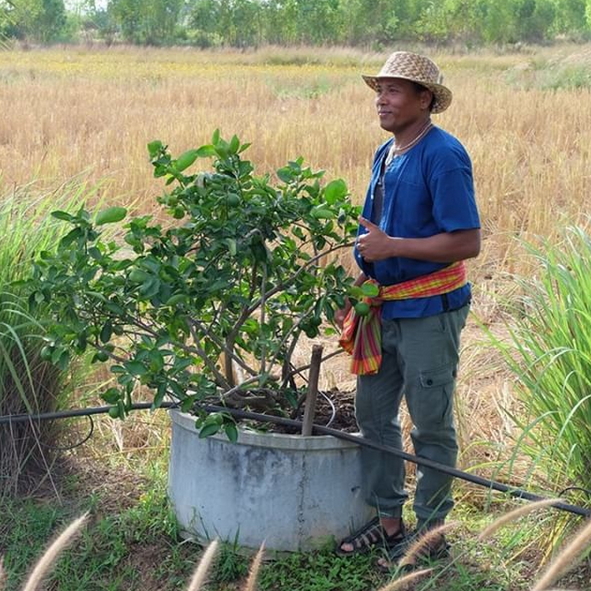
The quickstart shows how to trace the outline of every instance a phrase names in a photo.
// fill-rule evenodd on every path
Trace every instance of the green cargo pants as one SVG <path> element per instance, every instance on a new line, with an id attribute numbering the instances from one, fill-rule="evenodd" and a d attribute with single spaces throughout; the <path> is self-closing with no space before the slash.
<path id="1" fill-rule="evenodd" d="M 411 436 L 416 455 L 449 466 L 455 466 L 457 451 L 453 414 L 453 396 L 459 358 L 460 334 L 465 324 L 469 309 L 468 304 L 459 309 L 424 318 L 407 318 L 382 321 L 382 363 L 378 374 L 358 377 L 356 401 L 356 417 L 363 437 L 377 443 L 402 449 L 399 407 L 404 395 L 413 425 Z M 393 455 L 362 447 L 362 465 L 364 471 L 367 503 L 375 507 L 382 516 L 401 517 L 402 507 L 408 496 L 405 490 L 405 469 L 403 460 Z M 450 493 L 452 478 L 435 470 L 419 466 L 413 507 L 419 521 L 443 520 L 454 504 Z"/>

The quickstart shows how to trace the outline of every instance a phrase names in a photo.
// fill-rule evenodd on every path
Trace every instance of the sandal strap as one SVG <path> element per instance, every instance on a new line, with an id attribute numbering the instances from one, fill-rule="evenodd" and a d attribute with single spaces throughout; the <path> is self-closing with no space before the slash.
<path id="1" fill-rule="evenodd" d="M 347 554 L 359 553 L 368 551 L 379 544 L 383 544 L 387 549 L 400 544 L 404 540 L 405 534 L 405 530 L 404 525 L 401 520 L 400 530 L 391 535 L 387 535 L 382 526 L 379 517 L 375 517 L 356 532 L 345 538 L 339 543 L 339 548 L 345 544 L 349 544 L 353 546 L 353 550 Z"/>
<path id="2" fill-rule="evenodd" d="M 343 541 L 343 543 L 350 543 L 358 550 L 374 546 L 382 540 L 383 536 L 383 531 L 378 518 L 376 518 L 368 523 L 360 530 L 355 534 L 352 535 L 349 542 Z"/>

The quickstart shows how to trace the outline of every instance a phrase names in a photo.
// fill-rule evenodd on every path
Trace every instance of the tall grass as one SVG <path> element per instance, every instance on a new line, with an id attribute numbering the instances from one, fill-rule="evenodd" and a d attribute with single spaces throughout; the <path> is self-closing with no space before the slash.
<path id="1" fill-rule="evenodd" d="M 591 448 L 591 285 L 591 237 L 583 228 L 574 226 L 564 230 L 562 242 L 554 244 L 543 238 L 537 246 L 530 242 L 527 247 L 535 262 L 535 272 L 527 277 L 516 278 L 523 294 L 511 323 L 509 340 L 495 339 L 517 380 L 515 390 L 524 409 L 516 418 L 523 431 L 518 443 L 520 448 L 530 456 L 538 472 L 545 476 L 546 486 L 559 491 L 568 487 L 582 487 L 591 492 L 590 452 Z M 582 496 L 582 502 L 591 500 Z"/>
<path id="2" fill-rule="evenodd" d="M 0 197 L 0 416 L 49 412 L 57 408 L 67 395 L 66 379 L 59 369 L 41 359 L 44 331 L 42 310 L 35 318 L 28 313 L 27 292 L 15 282 L 27 277 L 31 270 L 30 262 L 34 254 L 50 247 L 64 231 L 49 214 L 57 206 L 77 207 L 95 192 L 82 183 L 74 181 L 42 195 L 37 194 L 33 185 L 17 188 Z M 54 423 L 29 421 L 0 424 L 0 496 L 16 492 L 21 486 L 38 485 L 46 478 L 51 479 L 50 465 L 53 459 L 51 448 L 55 445 L 58 426 Z"/>

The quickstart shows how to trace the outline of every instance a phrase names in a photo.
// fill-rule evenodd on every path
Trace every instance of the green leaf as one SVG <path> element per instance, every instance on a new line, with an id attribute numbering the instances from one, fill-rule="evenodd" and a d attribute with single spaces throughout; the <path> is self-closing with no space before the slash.
<path id="1" fill-rule="evenodd" d="M 124 219 L 127 214 L 127 209 L 124 207 L 117 206 L 113 206 L 99 212 L 96 216 L 95 221 L 95 225 L 100 225 L 114 223 L 118 222 Z"/>
<path id="2" fill-rule="evenodd" d="M 156 140 L 149 143 L 148 144 L 148 149 L 150 157 L 151 158 L 156 158 L 164 148 L 163 144 L 160 140 Z"/>
<path id="3" fill-rule="evenodd" d="M 294 177 L 292 169 L 288 167 L 282 167 L 276 171 L 278 178 L 282 181 L 286 183 L 291 183 Z"/>
<path id="4" fill-rule="evenodd" d="M 55 211 L 51 212 L 51 216 L 59 220 L 71 222 L 75 220 L 75 217 L 68 213 L 63 211 Z"/>
<path id="5" fill-rule="evenodd" d="M 166 302 L 166 305 L 173 306 L 183 303 L 187 303 L 187 295 L 183 293 L 173 294 Z"/>
<path id="6" fill-rule="evenodd" d="M 59 357 L 59 358 L 56 364 L 59 368 L 60 370 L 65 371 L 69 365 L 70 357 L 68 350 L 64 350 Z"/>
<path id="7" fill-rule="evenodd" d="M 129 274 L 129 280 L 134 283 L 141 284 L 148 280 L 152 276 L 145 271 L 136 268 L 131 270 Z"/>
<path id="8" fill-rule="evenodd" d="M 231 238 L 228 238 L 227 241 L 229 251 L 232 256 L 235 256 L 237 253 L 237 241 Z"/>
<path id="9" fill-rule="evenodd" d="M 240 142 L 239 138 L 235 135 L 234 134 L 230 141 L 229 148 L 230 152 L 236 154 L 238 151 L 240 147 Z"/>
<path id="10" fill-rule="evenodd" d="M 135 361 L 131 361 L 124 364 L 127 371 L 131 374 L 137 376 L 145 375 L 149 371 L 141 362 Z"/>
<path id="11" fill-rule="evenodd" d="M 199 153 L 197 149 L 193 149 L 185 152 L 174 161 L 174 165 L 177 171 L 181 172 L 193 164 L 198 157 Z"/>
<path id="12" fill-rule="evenodd" d="M 198 158 L 199 157 L 201 158 L 206 157 L 211 157 L 216 155 L 216 151 L 213 145 L 204 145 L 197 149 Z"/>
<path id="13" fill-rule="evenodd" d="M 238 430 L 234 422 L 227 422 L 224 426 L 225 433 L 231 443 L 236 443 L 238 439 Z"/>
<path id="14" fill-rule="evenodd" d="M 340 179 L 337 179 L 332 181 L 325 187 L 324 194 L 325 199 L 328 204 L 332 205 L 338 201 L 346 197 L 348 193 L 348 189 L 346 184 L 344 180 Z"/>
<path id="15" fill-rule="evenodd" d="M 83 231 L 81 227 L 76 226 L 67 234 L 61 239 L 59 243 L 60 247 L 69 247 L 72 243 L 83 235 Z"/>
<path id="16" fill-rule="evenodd" d="M 99 337 L 102 343 L 107 343 L 110 339 L 112 335 L 113 331 L 112 323 L 108 320 L 103 326 L 100 333 L 100 337 Z"/>
<path id="17" fill-rule="evenodd" d="M 317 219 L 333 219 L 337 217 L 337 214 L 333 211 L 325 207 L 321 206 L 315 206 L 310 212 L 311 216 Z"/>
<path id="18" fill-rule="evenodd" d="M 219 432 L 221 425 L 214 423 L 206 423 L 201 429 L 199 433 L 199 438 L 206 438 Z"/>

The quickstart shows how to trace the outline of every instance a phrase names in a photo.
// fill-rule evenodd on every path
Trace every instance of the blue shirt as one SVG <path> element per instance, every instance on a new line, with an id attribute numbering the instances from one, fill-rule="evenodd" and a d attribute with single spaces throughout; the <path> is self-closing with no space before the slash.
<path id="1" fill-rule="evenodd" d="M 454 136 L 434 126 L 419 143 L 407 152 L 394 158 L 385 171 L 383 177 L 383 203 L 379 227 L 391 237 L 412 238 L 423 238 L 441 233 L 481 228 L 475 198 L 471 160 L 462 145 Z M 444 295 L 387 302 L 383 302 L 382 319 L 426 317 L 463 306 L 470 298 L 470 284 Z M 372 263 L 365 262 L 355 247 L 354 254 L 358 265 L 366 275 L 387 286 L 428 274 L 447 266 L 452 263 L 439 263 L 399 257 L 394 257 Z M 365 219 L 372 219 L 375 193 L 392 139 L 378 148 L 373 161 L 371 178 L 362 214 Z M 360 226 L 358 236 L 367 232 Z"/>

